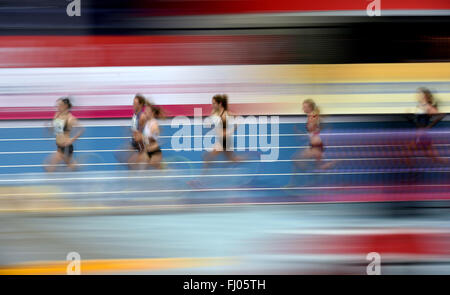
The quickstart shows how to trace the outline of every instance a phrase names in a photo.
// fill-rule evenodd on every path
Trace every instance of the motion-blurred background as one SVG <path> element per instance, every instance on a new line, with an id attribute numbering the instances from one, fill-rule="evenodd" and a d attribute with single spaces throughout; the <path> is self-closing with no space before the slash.
<path id="1" fill-rule="evenodd" d="M 381 0 L 381 16 L 367 16 L 367 8 L 373 1 L 204 0 L 67 1 L 63 0 L 19 1 L 0 0 L 0 230 L 0 274 L 66 274 L 68 252 L 81 254 L 81 273 L 218 274 L 366 274 L 368 252 L 381 254 L 381 274 L 450 274 L 449 171 L 450 122 L 447 116 L 428 132 L 440 161 L 419 150 L 411 152 L 408 145 L 416 139 L 417 130 L 407 117 L 417 111 L 417 88 L 426 87 L 433 92 L 440 112 L 447 114 L 450 109 L 450 2 L 445 0 L 413 1 Z M 170 143 L 177 129 L 171 123 L 174 116 L 192 117 L 197 107 L 205 117 L 211 112 L 211 97 L 217 93 L 228 93 L 231 111 L 241 116 L 280 116 L 278 129 L 265 130 L 278 138 L 268 143 L 280 156 L 274 161 L 262 161 L 260 155 L 268 151 L 240 151 L 246 160 L 234 165 L 219 157 L 207 173 L 202 169 L 204 150 L 177 151 Z M 129 152 L 121 147 L 129 141 L 133 96 L 140 92 L 164 109 L 168 117 L 160 122 L 164 170 L 129 171 L 114 155 Z M 69 172 L 62 164 L 57 173 L 45 174 L 45 158 L 55 151 L 55 137 L 45 129 L 55 111 L 55 100 L 68 94 L 73 100 L 73 113 L 87 130 L 75 144 L 74 158 L 81 164 L 77 172 Z M 301 101 L 310 97 L 319 105 L 323 118 L 324 161 L 337 161 L 330 170 L 317 170 L 312 159 L 293 160 L 294 153 L 309 147 Z M 79 4 L 80 16 L 67 16 L 67 5 Z M 245 137 L 247 146 L 262 133 L 252 134 L 248 124 Z M 204 127 L 198 135 L 192 119 L 192 140 L 210 131 Z M 191 187 L 188 181 L 200 179 L 203 187 Z M 295 161 L 305 162 L 301 171 L 293 169 Z"/>

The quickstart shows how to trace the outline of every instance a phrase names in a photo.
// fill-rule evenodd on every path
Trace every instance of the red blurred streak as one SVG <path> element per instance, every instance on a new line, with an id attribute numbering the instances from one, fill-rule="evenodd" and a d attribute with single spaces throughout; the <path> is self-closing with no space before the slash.
<path id="1" fill-rule="evenodd" d="M 450 192 L 432 192 L 425 190 L 422 192 L 410 193 L 406 192 L 400 193 L 364 193 L 357 194 L 350 193 L 350 189 L 346 192 L 339 195 L 324 195 L 316 197 L 310 197 L 308 201 L 315 202 L 334 202 L 338 203 L 343 202 L 381 202 L 404 201 L 423 201 L 428 200 L 430 201 L 435 200 L 450 200 Z"/>
<path id="2" fill-rule="evenodd" d="M 185 15 L 226 14 L 253 13 L 299 12 L 324 11 L 361 10 L 365 10 L 368 4 L 374 0 L 334 0 L 320 1 L 298 0 L 241 0 L 237 1 L 221 0 L 199 1 L 182 0 L 170 1 L 161 1 L 145 0 L 141 2 L 141 9 L 145 9 L 147 15 Z M 381 0 L 381 9 L 397 10 L 440 9 L 450 9 L 450 1 L 444 0 L 431 0 L 427 1 L 417 0 Z"/>
<path id="3" fill-rule="evenodd" d="M 276 239 L 280 242 L 272 243 L 271 249 L 277 249 L 278 252 L 294 254 L 320 254 L 343 255 L 366 255 L 371 252 L 378 252 L 381 256 L 386 255 L 398 254 L 409 255 L 450 255 L 450 234 L 434 233 L 416 233 L 412 232 L 398 233 L 371 233 L 369 228 L 366 234 L 342 234 L 332 235 L 320 234 L 319 230 L 317 235 L 301 235 L 291 238 L 284 238 Z"/>
<path id="4" fill-rule="evenodd" d="M 260 36 L 195 36 L 184 35 L 180 36 L 0 36 L 0 68 L 67 67 L 98 67 L 121 66 L 153 66 L 192 65 L 241 64 L 276 63 L 281 56 L 267 57 L 270 50 L 270 44 L 279 44 L 293 37 L 287 36 L 264 35 Z"/>
<path id="5" fill-rule="evenodd" d="M 131 118 L 133 113 L 131 104 L 130 106 L 81 106 L 73 108 L 72 113 L 79 118 Z M 37 119 L 52 119 L 55 112 L 55 107 L 0 107 L 0 120 L 14 120 Z M 230 111 L 237 115 L 275 115 L 286 111 L 289 104 L 265 103 L 256 104 L 254 103 L 244 103 L 242 104 L 234 104 L 230 107 Z M 159 105 L 165 110 L 167 117 L 182 116 L 194 116 L 194 108 L 201 108 L 203 116 L 209 116 L 212 108 L 210 104 L 185 104 L 181 105 Z"/>

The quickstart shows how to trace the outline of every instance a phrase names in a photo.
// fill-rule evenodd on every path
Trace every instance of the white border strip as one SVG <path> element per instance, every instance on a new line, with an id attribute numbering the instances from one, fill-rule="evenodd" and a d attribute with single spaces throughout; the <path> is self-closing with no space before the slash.
<path id="1" fill-rule="evenodd" d="M 236 174 L 202 174 L 192 175 L 188 174 L 180 175 L 161 175 L 139 176 L 123 176 L 101 177 L 72 177 L 50 178 L 20 179 L 0 179 L 0 183 L 19 182 L 41 182 L 64 181 L 79 181 L 84 180 L 88 181 L 105 180 L 118 180 L 141 179 L 157 179 L 180 178 L 211 178 L 218 177 L 222 178 L 229 177 L 257 177 L 280 176 L 301 176 L 324 175 L 345 175 L 380 174 L 399 174 L 407 172 L 405 171 L 358 171 L 354 172 L 323 172 L 301 173 L 258 173 Z M 437 172 L 442 173 L 450 173 L 450 170 L 440 170 L 428 169 L 420 172 L 427 173 L 433 173 Z M 283 189 L 281 188 L 272 188 L 275 189 Z M 411 170 L 411 172 L 415 170 Z"/>
<path id="2" fill-rule="evenodd" d="M 325 148 L 367 148 L 371 147 L 375 148 L 384 147 L 405 147 L 405 145 L 380 145 L 375 144 L 371 145 L 353 145 L 331 146 L 325 146 Z M 271 150 L 272 149 L 301 149 L 310 148 L 309 144 L 304 146 L 272 146 L 254 147 L 255 151 L 263 149 Z M 116 150 L 75 150 L 74 153 L 91 153 L 116 152 L 133 152 L 136 150 L 127 150 L 120 149 Z M 12 152 L 0 152 L 0 155 L 25 154 L 48 154 L 56 152 L 55 150 L 50 151 L 34 151 Z M 189 151 L 174 149 L 160 149 L 163 151 L 188 152 L 206 152 L 204 148 L 198 149 L 192 146 Z M 244 148 L 235 148 L 229 151 L 241 152 L 250 151 L 251 153 L 250 147 L 246 147 Z M 450 146 L 450 144 L 435 144 L 434 147 L 445 147 Z"/>
<path id="3" fill-rule="evenodd" d="M 323 136 L 361 136 L 365 135 L 370 136 L 393 135 L 416 135 L 415 129 L 414 131 L 407 131 L 373 132 L 345 132 L 328 133 L 326 132 L 320 134 Z M 288 133 L 284 134 L 248 134 L 242 135 L 234 134 L 234 137 L 257 137 L 266 135 L 267 136 L 291 137 L 300 136 L 309 136 L 309 133 Z M 42 138 L 11 138 L 1 139 L 0 137 L 0 142 L 17 141 L 50 141 L 56 139 L 53 137 L 44 137 Z M 131 134 L 130 136 L 96 137 L 81 137 L 77 140 L 97 140 L 120 139 L 131 139 Z M 188 138 L 202 138 L 215 137 L 215 135 L 192 135 Z M 187 136 L 174 135 L 168 136 L 159 136 L 159 138 L 165 138 L 169 139 L 174 138 L 183 138 Z M 450 134 L 450 131 L 429 131 L 428 134 Z"/>
<path id="4" fill-rule="evenodd" d="M 323 159 L 321 160 L 326 162 L 329 161 L 333 162 L 334 161 L 338 162 L 345 161 L 381 161 L 402 160 L 406 159 L 402 157 L 391 157 L 389 158 L 343 158 Z M 315 162 L 315 159 L 286 159 L 282 160 L 243 160 L 239 163 L 266 163 L 289 162 Z M 0 168 L 16 168 L 39 167 L 44 167 L 53 166 L 64 167 L 68 165 L 64 164 L 59 164 L 55 165 L 45 164 L 31 164 L 29 165 L 0 165 Z M 82 164 L 78 163 L 79 166 L 122 166 L 129 165 L 129 163 L 96 163 Z M 197 164 L 202 165 L 205 161 L 164 161 L 161 163 L 168 164 Z M 209 161 L 209 163 L 233 163 L 227 160 L 221 161 Z M 411 157 L 407 159 L 429 159 L 429 157 Z M 450 156 L 446 157 L 439 157 L 442 158 L 450 159 Z M 139 163 L 130 163 L 133 164 L 141 164 Z"/>
<path id="5" fill-rule="evenodd" d="M 32 196 L 40 196 L 63 195 L 92 195 L 115 194 L 135 194 L 158 193 L 172 193 L 195 192 L 211 192 L 234 191 L 267 191 L 290 190 L 323 190 L 328 189 L 332 190 L 339 189 L 367 189 L 394 188 L 417 187 L 449 187 L 450 185 L 415 185 L 411 186 L 401 185 L 395 186 L 355 186 L 317 187 L 280 187 L 274 188 L 270 187 L 258 188 L 221 188 L 177 189 L 146 190 L 126 191 L 125 190 L 119 191 L 102 191 L 80 192 L 50 192 L 10 193 L 0 193 L 0 197 L 9 197 Z"/>
<path id="6" fill-rule="evenodd" d="M 367 115 L 356 115 L 350 116 L 346 115 L 340 116 L 327 115 L 322 117 L 322 123 L 344 123 L 357 122 L 361 123 L 366 122 L 407 122 L 407 120 L 400 120 L 402 114 L 397 115 L 388 114 L 377 116 Z M 80 123 L 85 127 L 131 127 L 131 115 L 129 119 L 80 119 Z M 48 124 L 51 120 L 9 120 L 5 121 L 0 121 L 0 128 L 48 128 Z M 300 114 L 297 116 L 290 116 L 278 115 L 280 124 L 288 124 L 297 123 L 306 124 L 306 115 Z M 160 126 L 171 126 L 171 120 L 164 120 L 160 121 Z M 442 121 L 450 121 L 450 116 L 446 116 Z M 409 115 L 405 113 L 404 116 Z M 193 121 L 192 117 L 189 118 Z"/>

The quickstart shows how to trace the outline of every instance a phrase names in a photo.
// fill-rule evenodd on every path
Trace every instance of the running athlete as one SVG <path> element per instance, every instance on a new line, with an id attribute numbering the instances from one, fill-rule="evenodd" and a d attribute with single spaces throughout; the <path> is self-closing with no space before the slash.
<path id="1" fill-rule="evenodd" d="M 212 99 L 212 111 L 211 116 L 216 123 L 216 138 L 219 139 L 216 143 L 214 147 L 212 152 L 208 153 L 204 158 L 204 166 L 207 167 L 210 161 L 216 157 L 222 152 L 229 161 L 236 162 L 242 159 L 238 158 L 240 157 L 235 156 L 233 152 L 227 149 L 227 140 L 233 135 L 234 131 L 234 126 L 230 129 L 227 123 L 227 119 L 230 115 L 228 108 L 228 96 L 225 94 L 216 94 Z"/>
<path id="2" fill-rule="evenodd" d="M 128 164 L 130 169 L 135 169 L 139 159 L 140 155 L 145 149 L 143 140 L 142 133 L 145 123 L 144 107 L 146 102 L 145 97 L 141 94 L 136 94 L 133 101 L 133 105 L 134 113 L 132 119 L 131 128 L 132 134 L 131 145 L 131 149 L 135 151 L 132 154 L 128 159 Z"/>
<path id="3" fill-rule="evenodd" d="M 426 88 L 418 88 L 418 103 L 415 116 L 414 115 L 413 121 L 417 128 L 415 140 L 410 146 L 410 149 L 423 151 L 425 155 L 432 158 L 436 162 L 446 162 L 445 160 L 439 157 L 437 152 L 433 146 L 431 137 L 429 133 L 429 130 L 445 117 L 445 114 L 441 114 L 438 110 L 437 104 L 435 100 L 431 91 Z"/>
<path id="4" fill-rule="evenodd" d="M 146 122 L 143 131 L 143 140 L 145 149 L 143 153 L 141 153 L 140 162 L 145 161 L 150 165 L 158 169 L 162 168 L 161 162 L 162 160 L 162 152 L 158 143 L 158 138 L 160 134 L 160 129 L 158 124 L 157 119 L 161 119 L 163 115 L 161 108 L 147 101 L 146 100 L 145 109 L 145 116 Z"/>
<path id="5" fill-rule="evenodd" d="M 64 97 L 57 100 L 57 111 L 55 114 L 52 124 L 53 129 L 56 136 L 56 143 L 57 149 L 56 153 L 52 155 L 49 161 L 49 166 L 46 167 L 47 172 L 51 172 L 55 170 L 58 163 L 64 161 L 70 169 L 74 170 L 76 167 L 76 163 L 73 159 L 73 143 L 81 136 L 85 129 L 79 126 L 77 118 L 71 114 L 70 110 L 72 106 L 69 97 Z M 79 132 L 74 137 L 70 138 L 71 129 L 75 127 L 79 127 Z"/>
<path id="6" fill-rule="evenodd" d="M 303 101 L 303 110 L 307 117 L 306 127 L 309 137 L 310 144 L 310 148 L 305 150 L 301 153 L 299 152 L 294 155 L 294 160 L 301 158 L 312 158 L 316 159 L 316 163 L 321 163 L 322 159 L 324 148 L 323 142 L 320 136 L 320 111 L 318 107 L 315 102 L 311 99 L 307 99 Z M 324 164 L 319 167 L 322 169 L 326 169 L 331 167 L 335 162 L 329 162 L 331 163 Z M 298 162 L 294 161 L 295 166 L 300 167 L 304 166 Z"/>

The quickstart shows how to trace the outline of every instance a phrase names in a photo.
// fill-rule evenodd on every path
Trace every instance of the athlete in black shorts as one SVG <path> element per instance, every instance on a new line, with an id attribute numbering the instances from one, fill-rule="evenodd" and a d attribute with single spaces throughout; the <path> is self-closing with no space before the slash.
<path id="1" fill-rule="evenodd" d="M 57 152 L 51 156 L 48 166 L 46 166 L 46 171 L 50 172 L 54 171 L 58 162 L 64 161 L 68 167 L 74 170 L 76 166 L 76 162 L 73 159 L 73 150 L 74 152 L 73 142 L 79 138 L 84 131 L 84 128 L 80 128 L 79 132 L 74 137 L 70 138 L 70 135 L 72 128 L 78 126 L 78 120 L 70 111 L 72 105 L 68 97 L 58 99 L 57 104 L 57 111 L 55 114 L 52 124 L 56 138 Z"/>

